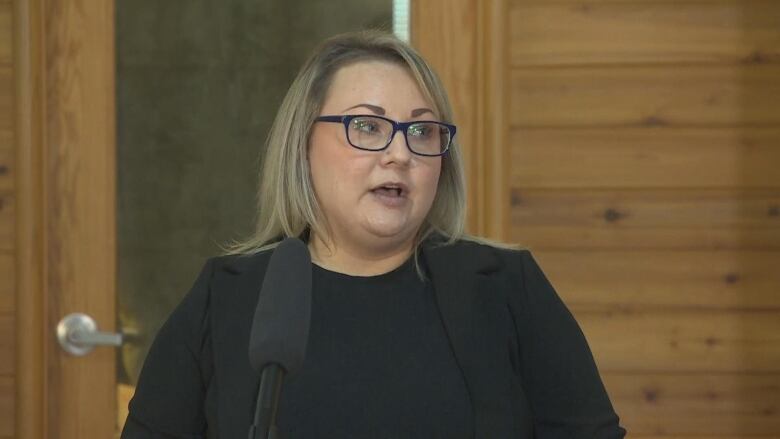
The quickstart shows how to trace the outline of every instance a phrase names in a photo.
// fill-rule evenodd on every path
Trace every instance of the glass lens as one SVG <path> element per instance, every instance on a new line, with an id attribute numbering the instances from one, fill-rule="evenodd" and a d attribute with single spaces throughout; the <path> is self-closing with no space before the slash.
<path id="1" fill-rule="evenodd" d="M 386 146 L 394 126 L 384 119 L 367 116 L 368 117 L 356 117 L 350 121 L 347 132 L 350 143 L 360 148 L 369 149 L 381 149 Z"/>
<path id="2" fill-rule="evenodd" d="M 424 122 L 410 125 L 407 131 L 407 138 L 409 143 L 409 147 L 416 153 L 428 155 L 434 155 L 442 153 L 449 145 L 450 137 L 450 130 L 444 125 L 432 122 Z"/>

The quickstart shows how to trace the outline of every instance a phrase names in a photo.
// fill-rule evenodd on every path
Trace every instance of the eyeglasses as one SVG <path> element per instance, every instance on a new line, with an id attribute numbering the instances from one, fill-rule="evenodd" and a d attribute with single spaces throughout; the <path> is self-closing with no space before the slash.
<path id="1" fill-rule="evenodd" d="M 436 121 L 423 121 L 397 122 L 381 116 L 365 115 L 346 115 L 342 116 L 319 116 L 314 121 L 341 123 L 345 126 L 347 139 L 350 145 L 361 150 L 378 151 L 386 149 L 391 143 L 396 131 L 400 131 L 404 133 L 407 146 L 412 153 L 423 156 L 441 156 L 447 152 L 456 133 L 456 126 Z"/>

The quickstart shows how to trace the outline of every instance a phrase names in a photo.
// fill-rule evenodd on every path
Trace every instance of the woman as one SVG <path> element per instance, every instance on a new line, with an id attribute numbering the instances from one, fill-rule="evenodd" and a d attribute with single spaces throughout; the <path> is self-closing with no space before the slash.
<path id="1" fill-rule="evenodd" d="M 283 438 L 621 438 L 625 434 L 610 403 L 582 332 L 527 250 L 513 250 L 464 235 L 465 200 L 461 156 L 444 87 L 423 59 L 409 46 L 385 33 L 365 32 L 339 36 L 326 41 L 305 64 L 287 94 L 271 130 L 259 194 L 259 220 L 254 237 L 233 247 L 230 255 L 209 260 L 192 289 L 160 331 L 145 362 L 122 437 L 245 438 L 251 421 L 259 378 L 250 367 L 247 352 L 249 332 L 260 285 L 274 244 L 284 237 L 301 237 L 308 245 L 313 261 L 312 324 L 302 371 L 285 378 L 276 422 Z"/>

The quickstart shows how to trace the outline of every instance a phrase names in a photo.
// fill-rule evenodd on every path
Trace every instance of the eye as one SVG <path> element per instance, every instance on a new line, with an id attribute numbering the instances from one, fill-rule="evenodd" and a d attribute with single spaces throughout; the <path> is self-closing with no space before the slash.
<path id="1" fill-rule="evenodd" d="M 366 118 L 357 118 L 352 120 L 351 124 L 351 128 L 356 131 L 360 132 L 362 134 L 375 134 L 381 131 L 378 121 Z"/>
<path id="2" fill-rule="evenodd" d="M 429 138 L 432 134 L 432 127 L 428 124 L 416 124 L 410 126 L 408 130 L 408 135 L 418 138 Z"/>

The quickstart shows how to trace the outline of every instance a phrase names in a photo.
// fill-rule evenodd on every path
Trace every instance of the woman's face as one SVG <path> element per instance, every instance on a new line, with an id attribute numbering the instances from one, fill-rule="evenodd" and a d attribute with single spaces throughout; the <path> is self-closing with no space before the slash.
<path id="1" fill-rule="evenodd" d="M 315 122 L 309 142 L 309 162 L 315 193 L 337 245 L 348 244 L 366 247 L 383 247 L 407 243 L 414 238 L 433 202 L 441 169 L 441 157 L 426 157 L 413 154 L 408 148 L 402 132 L 396 132 L 390 145 L 384 151 L 366 151 L 352 147 L 347 140 L 344 125 L 340 123 Z M 398 122 L 416 120 L 439 120 L 431 104 L 425 100 L 410 72 L 400 65 L 382 61 L 363 61 L 343 67 L 335 73 L 323 105 L 320 115 L 380 115 Z"/>

